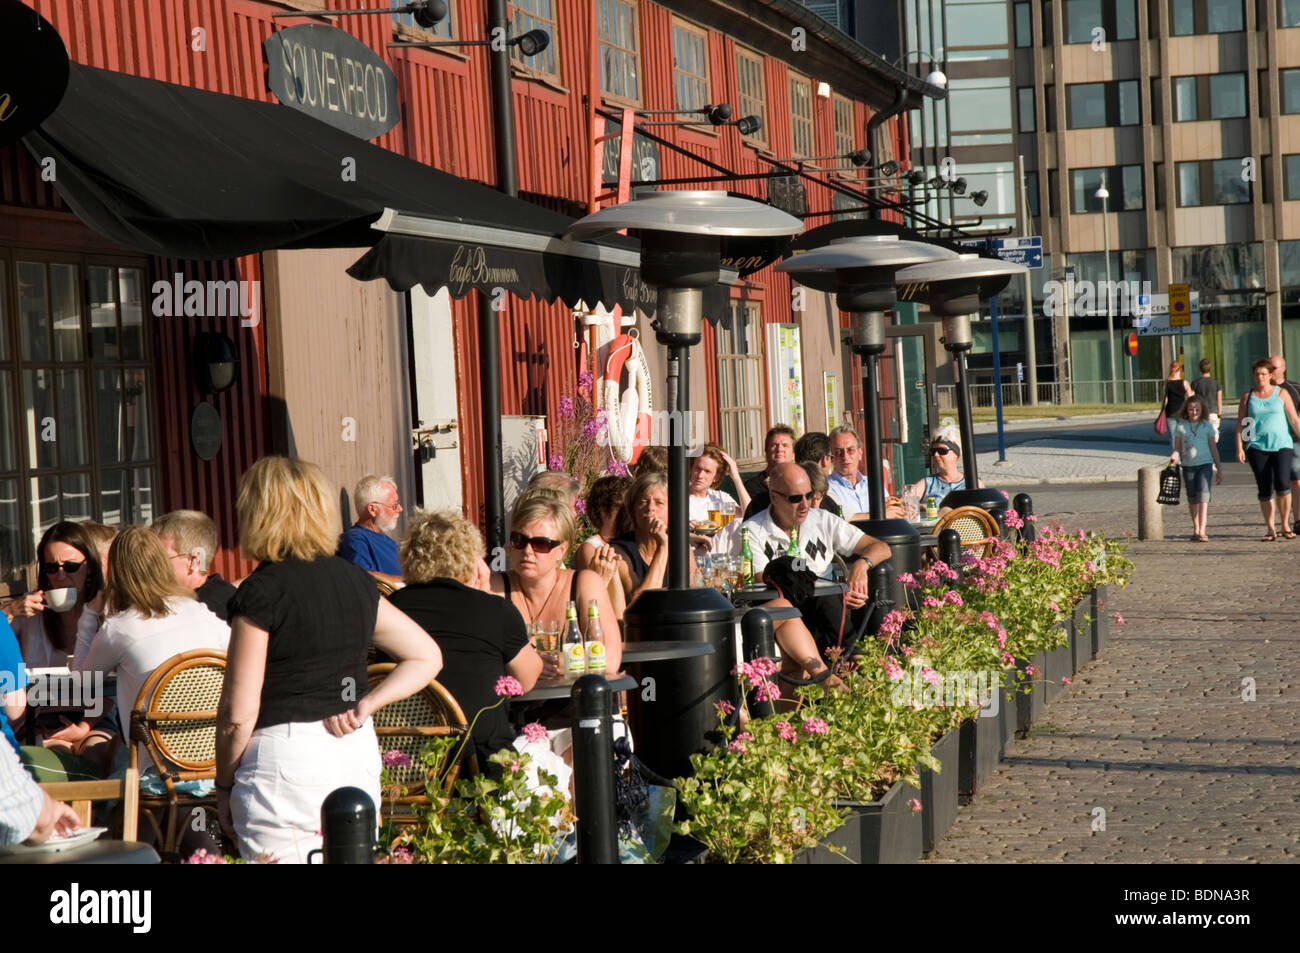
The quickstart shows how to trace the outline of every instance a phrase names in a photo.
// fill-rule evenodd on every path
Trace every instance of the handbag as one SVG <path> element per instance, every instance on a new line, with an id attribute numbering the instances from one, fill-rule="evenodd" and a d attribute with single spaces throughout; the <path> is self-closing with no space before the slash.
<path id="1" fill-rule="evenodd" d="M 1181 480 L 1178 467 L 1170 463 L 1161 473 L 1160 487 L 1157 502 L 1162 505 L 1171 505 L 1176 506 L 1180 503 L 1181 485 Z"/>
<path id="2" fill-rule="evenodd" d="M 1162 410 L 1154 422 L 1154 430 L 1157 435 L 1164 436 L 1168 433 L 1168 425 L 1165 412 Z"/>

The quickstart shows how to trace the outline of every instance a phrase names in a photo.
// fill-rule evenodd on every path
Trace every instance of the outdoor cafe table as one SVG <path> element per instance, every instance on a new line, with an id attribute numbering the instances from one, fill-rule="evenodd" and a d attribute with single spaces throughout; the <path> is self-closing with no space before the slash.
<path id="1" fill-rule="evenodd" d="M 627 642 L 623 647 L 622 660 L 624 664 L 633 664 L 700 657 L 715 654 L 715 648 L 712 644 L 696 642 L 670 641 Z"/>
<path id="2" fill-rule="evenodd" d="M 771 601 L 782 597 L 774 587 L 766 585 L 758 585 L 734 590 L 732 594 L 732 602 L 738 606 L 751 606 Z M 818 580 L 815 584 L 814 595 L 818 596 L 829 595 L 838 595 L 848 590 L 846 584 L 825 580 Z"/>
<path id="3" fill-rule="evenodd" d="M 539 679 L 533 689 L 522 695 L 513 698 L 511 702 L 520 704 L 570 698 L 576 680 L 570 680 L 560 676 L 547 679 Z M 611 693 L 637 688 L 639 683 L 628 675 L 605 676 Z"/>
<path id="4" fill-rule="evenodd" d="M 0 855 L 0 864 L 31 865 L 62 864 L 102 864 L 151 865 L 160 863 L 159 856 L 151 846 L 137 842 L 100 839 L 79 847 L 63 851 L 35 848 L 15 848 L 12 853 Z"/>

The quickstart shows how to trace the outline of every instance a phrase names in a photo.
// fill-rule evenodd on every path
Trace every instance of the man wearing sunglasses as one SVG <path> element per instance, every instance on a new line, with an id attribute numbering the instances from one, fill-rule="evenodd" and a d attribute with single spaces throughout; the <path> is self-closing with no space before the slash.
<path id="1" fill-rule="evenodd" d="M 799 551 L 805 568 L 820 578 L 829 579 L 835 555 L 858 558 L 851 568 L 844 603 L 850 609 L 859 609 L 868 601 L 868 576 L 872 567 L 890 558 L 890 547 L 829 512 L 812 506 L 813 493 L 808 475 L 798 463 L 779 464 L 769 476 L 770 507 L 744 522 L 741 530 L 749 534 L 755 578 L 760 577 L 768 562 L 785 554 L 789 545 L 791 529 L 796 530 Z M 775 622 L 775 635 L 785 661 L 798 663 L 809 678 L 816 675 L 825 668 L 816 640 L 801 618 Z M 775 607 L 790 606 L 788 600 L 779 600 L 768 604 Z"/>

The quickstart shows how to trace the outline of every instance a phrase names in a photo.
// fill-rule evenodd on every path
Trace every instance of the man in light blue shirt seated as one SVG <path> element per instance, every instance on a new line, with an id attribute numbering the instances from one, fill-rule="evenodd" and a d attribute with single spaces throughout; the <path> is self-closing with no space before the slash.
<path id="1" fill-rule="evenodd" d="M 350 561 L 382 581 L 400 587 L 402 583 L 397 541 L 386 535 L 396 527 L 402 509 L 394 479 L 389 476 L 372 475 L 362 477 L 354 492 L 353 499 L 358 515 L 355 525 L 342 534 L 337 555 Z"/>
<path id="2" fill-rule="evenodd" d="M 839 426 L 830 432 L 830 445 L 834 471 L 828 477 L 828 491 L 832 498 L 841 505 L 843 519 L 849 521 L 870 519 L 869 481 L 859 470 L 863 454 L 856 432 L 851 427 Z M 901 517 L 905 514 L 901 506 L 891 505 L 886 507 L 885 517 Z"/>

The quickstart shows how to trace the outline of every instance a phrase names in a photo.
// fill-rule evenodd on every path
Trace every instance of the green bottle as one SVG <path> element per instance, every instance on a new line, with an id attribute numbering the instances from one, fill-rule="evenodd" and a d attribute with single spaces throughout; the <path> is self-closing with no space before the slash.
<path id="1" fill-rule="evenodd" d="M 742 544 L 740 552 L 740 574 L 742 587 L 752 587 L 754 583 L 753 555 L 749 540 L 748 531 L 742 530 Z"/>
<path id="2" fill-rule="evenodd" d="M 792 526 L 789 532 L 789 541 L 786 552 L 787 556 L 796 559 L 800 558 L 800 550 L 798 536 L 798 526 Z"/>

